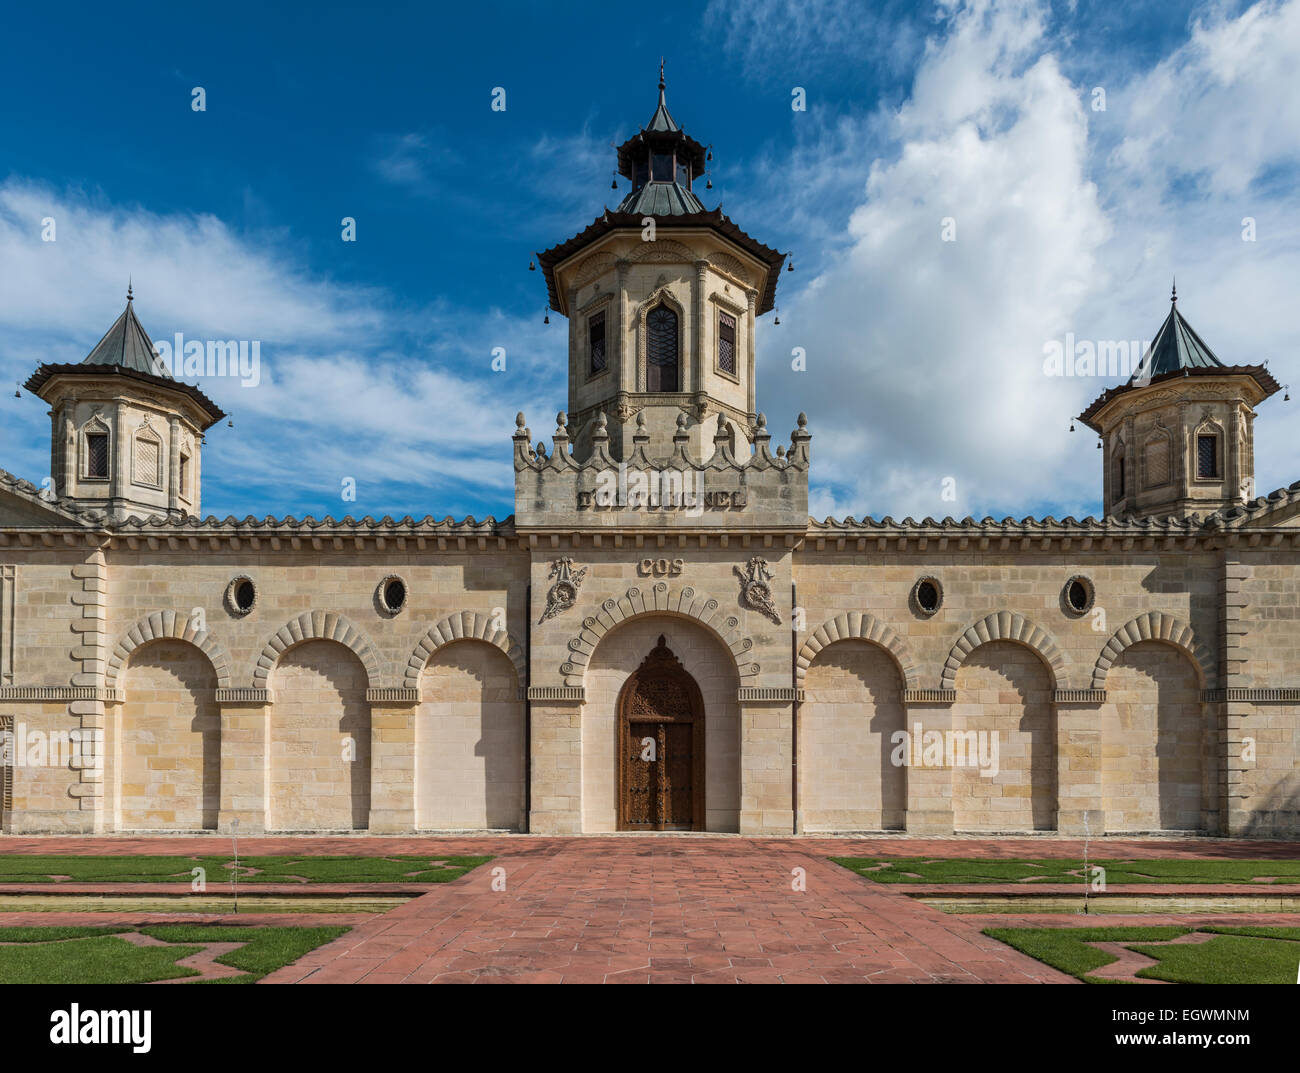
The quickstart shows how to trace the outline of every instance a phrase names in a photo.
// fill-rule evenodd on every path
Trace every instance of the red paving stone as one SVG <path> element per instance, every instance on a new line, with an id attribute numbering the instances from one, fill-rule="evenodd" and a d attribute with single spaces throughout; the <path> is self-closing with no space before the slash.
<path id="1" fill-rule="evenodd" d="M 1084 843 L 1064 839 L 744 838 L 737 836 L 640 836 L 613 837 L 277 837 L 240 839 L 241 855 L 492 854 L 493 862 L 381 916 L 333 914 L 241 914 L 238 918 L 154 913 L 129 915 L 132 924 L 194 919 L 250 923 L 352 924 L 352 932 L 267 977 L 264 982 L 466 982 L 1017 982 L 1072 983 L 1076 981 L 981 934 L 983 927 L 1120 925 L 1130 923 L 1296 923 L 1295 914 L 1129 915 L 947 915 L 910 898 L 901 885 L 875 885 L 826 860 L 828 856 L 1034 858 L 1079 857 Z M 1093 857 L 1247 859 L 1300 857 L 1300 844 L 1178 838 L 1092 840 Z M 224 837 L 18 838 L 0 836 L 0 853 L 125 854 L 213 854 L 230 841 Z M 0 923 L 119 923 L 127 915 L 99 913 L 0 913 Z M 490 890 L 495 868 L 505 868 L 507 890 Z M 806 891 L 792 890 L 792 868 L 806 872 Z M 1142 885 L 1146 894 L 1167 888 Z"/>

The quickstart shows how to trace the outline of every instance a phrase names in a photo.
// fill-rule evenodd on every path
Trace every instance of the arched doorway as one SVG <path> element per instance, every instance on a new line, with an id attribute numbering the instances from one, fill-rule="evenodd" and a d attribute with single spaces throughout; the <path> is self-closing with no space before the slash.
<path id="1" fill-rule="evenodd" d="M 656 646 L 624 684 L 618 699 L 618 753 L 619 763 L 618 826 L 620 830 L 704 830 L 704 753 L 705 749 L 704 712 L 700 690 L 694 678 L 686 671 L 660 635 Z"/>

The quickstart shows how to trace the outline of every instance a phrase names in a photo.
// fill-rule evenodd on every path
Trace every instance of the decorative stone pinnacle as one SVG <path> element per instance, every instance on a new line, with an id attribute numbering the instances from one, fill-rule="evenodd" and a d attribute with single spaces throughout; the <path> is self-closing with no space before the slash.
<path id="1" fill-rule="evenodd" d="M 558 429 L 563 429 L 567 427 L 567 415 L 563 410 L 557 413 L 556 421 Z"/>
<path id="2" fill-rule="evenodd" d="M 522 429 L 525 427 L 526 421 L 524 413 L 521 411 L 516 414 L 516 424 L 517 428 Z"/>
<path id="3" fill-rule="evenodd" d="M 686 413 L 679 413 L 676 420 L 676 426 L 678 430 L 685 430 L 688 419 Z"/>
<path id="4" fill-rule="evenodd" d="M 808 422 L 807 415 L 801 411 L 798 415 L 797 422 L 798 428 L 802 429 L 806 429 Z"/>

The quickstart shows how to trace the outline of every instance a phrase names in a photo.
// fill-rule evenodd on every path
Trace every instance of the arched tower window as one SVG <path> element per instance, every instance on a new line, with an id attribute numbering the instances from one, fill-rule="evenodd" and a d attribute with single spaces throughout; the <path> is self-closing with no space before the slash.
<path id="1" fill-rule="evenodd" d="M 1197 479 L 1217 479 L 1221 477 L 1219 442 L 1221 438 L 1214 432 L 1203 429 L 1197 433 L 1196 441 L 1197 459 Z"/>
<path id="2" fill-rule="evenodd" d="M 1126 459 L 1124 447 L 1121 443 L 1114 456 L 1113 485 L 1113 498 L 1116 502 L 1126 497 Z"/>
<path id="3" fill-rule="evenodd" d="M 677 314 L 665 304 L 660 304 L 646 316 L 646 368 L 647 390 L 653 392 L 675 392 L 679 390 L 679 339 Z"/>

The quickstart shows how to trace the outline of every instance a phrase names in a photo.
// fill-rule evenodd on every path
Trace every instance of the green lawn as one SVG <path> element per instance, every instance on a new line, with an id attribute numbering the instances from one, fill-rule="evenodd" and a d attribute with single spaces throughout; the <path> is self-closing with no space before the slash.
<path id="1" fill-rule="evenodd" d="M 1251 983 L 1295 984 L 1300 963 L 1300 927 L 1169 926 L 1165 927 L 1039 928 L 986 928 L 984 933 L 1051 966 L 1089 983 L 1121 983 L 1088 975 L 1116 960 L 1113 955 L 1085 944 L 1092 942 L 1117 942 L 1134 951 L 1157 960 L 1159 964 L 1137 971 L 1136 976 L 1176 983 L 1214 984 Z M 1169 944 L 1169 940 L 1194 931 L 1213 934 L 1213 938 L 1199 944 Z"/>
<path id="2" fill-rule="evenodd" d="M 840 857 L 831 860 L 876 882 L 941 884 L 982 883 L 1061 883 L 1082 885 L 1083 880 L 1083 859 L 1028 859 L 1006 860 L 922 858 L 872 858 Z M 1104 867 L 1107 885 L 1150 883 L 1173 884 L 1248 883 L 1266 877 L 1277 877 L 1280 882 L 1300 883 L 1300 860 L 1135 860 L 1089 859 L 1089 867 Z M 1265 890 L 1270 884 L 1258 883 Z"/>
<path id="3" fill-rule="evenodd" d="M 295 856 L 240 857 L 239 883 L 364 883 L 397 882 L 436 883 L 452 881 L 491 859 L 487 856 L 298 857 Z M 191 882 L 194 867 L 204 867 L 208 885 L 229 883 L 234 869 L 230 856 L 92 856 L 0 855 L 0 883 L 46 883 L 64 879 L 77 882 Z"/>
<path id="4" fill-rule="evenodd" d="M 201 951 L 206 942 L 243 942 L 247 945 L 216 958 L 217 962 L 241 970 L 245 975 L 212 982 L 250 983 L 350 930 L 345 927 L 233 927 L 218 925 L 163 925 L 140 927 L 26 927 L 0 928 L 0 984 L 118 984 L 180 979 L 200 974 L 175 962 Z M 175 946 L 138 946 L 118 936 L 132 930 Z"/>

